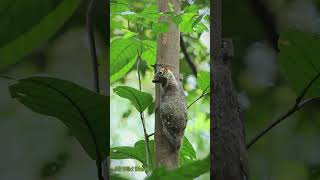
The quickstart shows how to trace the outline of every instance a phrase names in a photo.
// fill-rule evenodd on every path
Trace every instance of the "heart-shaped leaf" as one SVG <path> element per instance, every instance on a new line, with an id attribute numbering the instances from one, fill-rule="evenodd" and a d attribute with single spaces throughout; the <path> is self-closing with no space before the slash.
<path id="1" fill-rule="evenodd" d="M 33 77 L 29 78 L 21 79 L 17 82 L 9 87 L 11 96 L 19 101 L 33 111 L 42 114 L 55 117 L 61 120 L 70 130 L 91 158 L 96 159 L 97 150 L 103 158 L 108 154 L 109 147 L 108 149 L 107 147 L 109 139 L 107 137 L 109 130 L 109 125 L 107 116 L 109 109 L 109 102 L 107 96 L 100 95 L 73 83 L 64 80 L 47 77 Z"/>
<path id="2" fill-rule="evenodd" d="M 111 148 L 110 153 L 110 158 L 113 159 L 134 159 L 139 161 L 144 165 L 142 166 L 146 167 L 146 152 L 145 141 L 143 140 L 139 140 L 141 141 L 137 141 L 134 145 L 134 147 L 127 146 L 115 147 Z M 149 144 L 151 156 L 151 165 L 150 169 L 153 169 L 153 165 L 154 149 L 154 141 L 150 139 Z"/>
<path id="3" fill-rule="evenodd" d="M 119 96 L 127 99 L 131 101 L 131 102 L 139 112 L 143 112 L 152 102 L 153 99 L 151 95 L 147 93 L 143 92 L 131 87 L 127 86 L 117 86 L 117 87 L 113 89 L 115 93 L 119 95 Z"/>

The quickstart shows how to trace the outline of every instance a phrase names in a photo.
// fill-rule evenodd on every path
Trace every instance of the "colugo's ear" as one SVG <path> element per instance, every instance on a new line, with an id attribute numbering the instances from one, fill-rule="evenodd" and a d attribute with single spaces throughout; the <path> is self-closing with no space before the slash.
<path id="1" fill-rule="evenodd" d="M 165 74 L 168 70 L 168 67 L 166 66 L 165 67 L 164 65 L 163 70 Z"/>

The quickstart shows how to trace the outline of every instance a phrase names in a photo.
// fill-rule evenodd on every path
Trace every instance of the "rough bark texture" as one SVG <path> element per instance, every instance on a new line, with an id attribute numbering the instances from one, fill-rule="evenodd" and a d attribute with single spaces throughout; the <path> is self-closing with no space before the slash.
<path id="1" fill-rule="evenodd" d="M 233 87 L 230 70 L 228 65 L 231 59 L 227 58 L 223 58 L 221 46 L 221 0 L 211 0 L 211 7 L 212 22 L 211 31 L 211 40 L 212 44 L 211 48 L 211 52 L 213 59 L 211 59 L 211 81 L 210 85 L 211 93 L 211 97 L 210 101 L 211 105 L 211 176 L 213 180 L 239 180 L 246 179 L 247 175 L 247 158 L 245 142 L 244 127 L 243 121 L 241 120 L 236 92 Z"/>
<path id="2" fill-rule="evenodd" d="M 180 43 L 180 34 L 179 29 L 171 21 L 168 33 L 163 33 L 158 36 L 157 45 L 157 64 L 162 64 L 169 65 L 170 70 L 171 70 L 179 80 L 179 63 Z M 159 105 L 160 95 L 160 86 L 156 84 L 156 92 L 155 115 L 155 166 L 157 167 L 164 166 L 170 169 L 175 168 L 179 166 L 179 152 L 173 152 L 170 150 L 171 148 L 169 143 L 162 131 L 162 126 L 159 114 L 159 109 L 160 103 Z M 174 5 L 175 12 L 180 12 L 180 4 L 178 0 L 158 0 L 159 8 L 159 12 L 165 12 L 170 10 L 168 4 L 169 2 Z M 164 18 L 160 20 L 165 20 Z"/>

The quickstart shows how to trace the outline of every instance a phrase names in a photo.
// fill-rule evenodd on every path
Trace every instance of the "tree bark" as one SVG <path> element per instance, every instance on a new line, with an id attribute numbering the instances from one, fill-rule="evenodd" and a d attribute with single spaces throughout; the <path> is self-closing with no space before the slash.
<path id="1" fill-rule="evenodd" d="M 210 51 L 212 56 L 210 68 L 211 72 L 210 95 L 211 115 L 211 177 L 215 180 L 240 180 L 247 179 L 248 170 L 247 169 L 247 155 L 245 142 L 244 125 L 242 119 L 240 118 L 240 114 L 237 97 L 235 90 L 233 87 L 229 65 L 231 59 L 226 56 L 226 49 L 221 49 L 222 44 L 221 39 L 221 0 L 211 0 L 211 41 L 212 45 Z"/>
<path id="2" fill-rule="evenodd" d="M 157 58 L 156 63 L 159 64 L 155 67 L 160 69 L 161 65 L 167 65 L 167 66 L 175 75 L 179 80 L 179 65 L 180 43 L 180 33 L 178 27 L 172 22 L 168 19 L 161 17 L 159 21 L 165 21 L 169 22 L 169 31 L 165 33 L 159 34 L 157 41 Z M 171 147 L 167 139 L 164 135 L 162 131 L 162 124 L 160 118 L 159 112 L 160 102 L 160 85 L 157 84 L 156 87 L 155 120 L 155 167 L 157 168 L 163 166 L 169 169 L 173 169 L 179 166 L 179 152 L 171 152 Z M 159 12 L 168 12 L 169 8 L 168 3 L 174 4 L 174 9 L 176 13 L 180 12 L 180 4 L 178 0 L 158 0 L 159 8 Z"/>

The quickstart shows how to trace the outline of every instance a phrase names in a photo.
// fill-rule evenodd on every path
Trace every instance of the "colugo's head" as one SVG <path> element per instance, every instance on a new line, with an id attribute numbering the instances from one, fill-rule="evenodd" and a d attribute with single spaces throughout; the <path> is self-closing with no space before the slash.
<path id="1" fill-rule="evenodd" d="M 151 81 L 154 83 L 159 83 L 163 84 L 163 85 L 167 83 L 167 81 L 171 79 L 173 75 L 173 73 L 166 67 L 164 67 L 160 69 L 156 72 L 155 71 L 154 79 Z"/>

